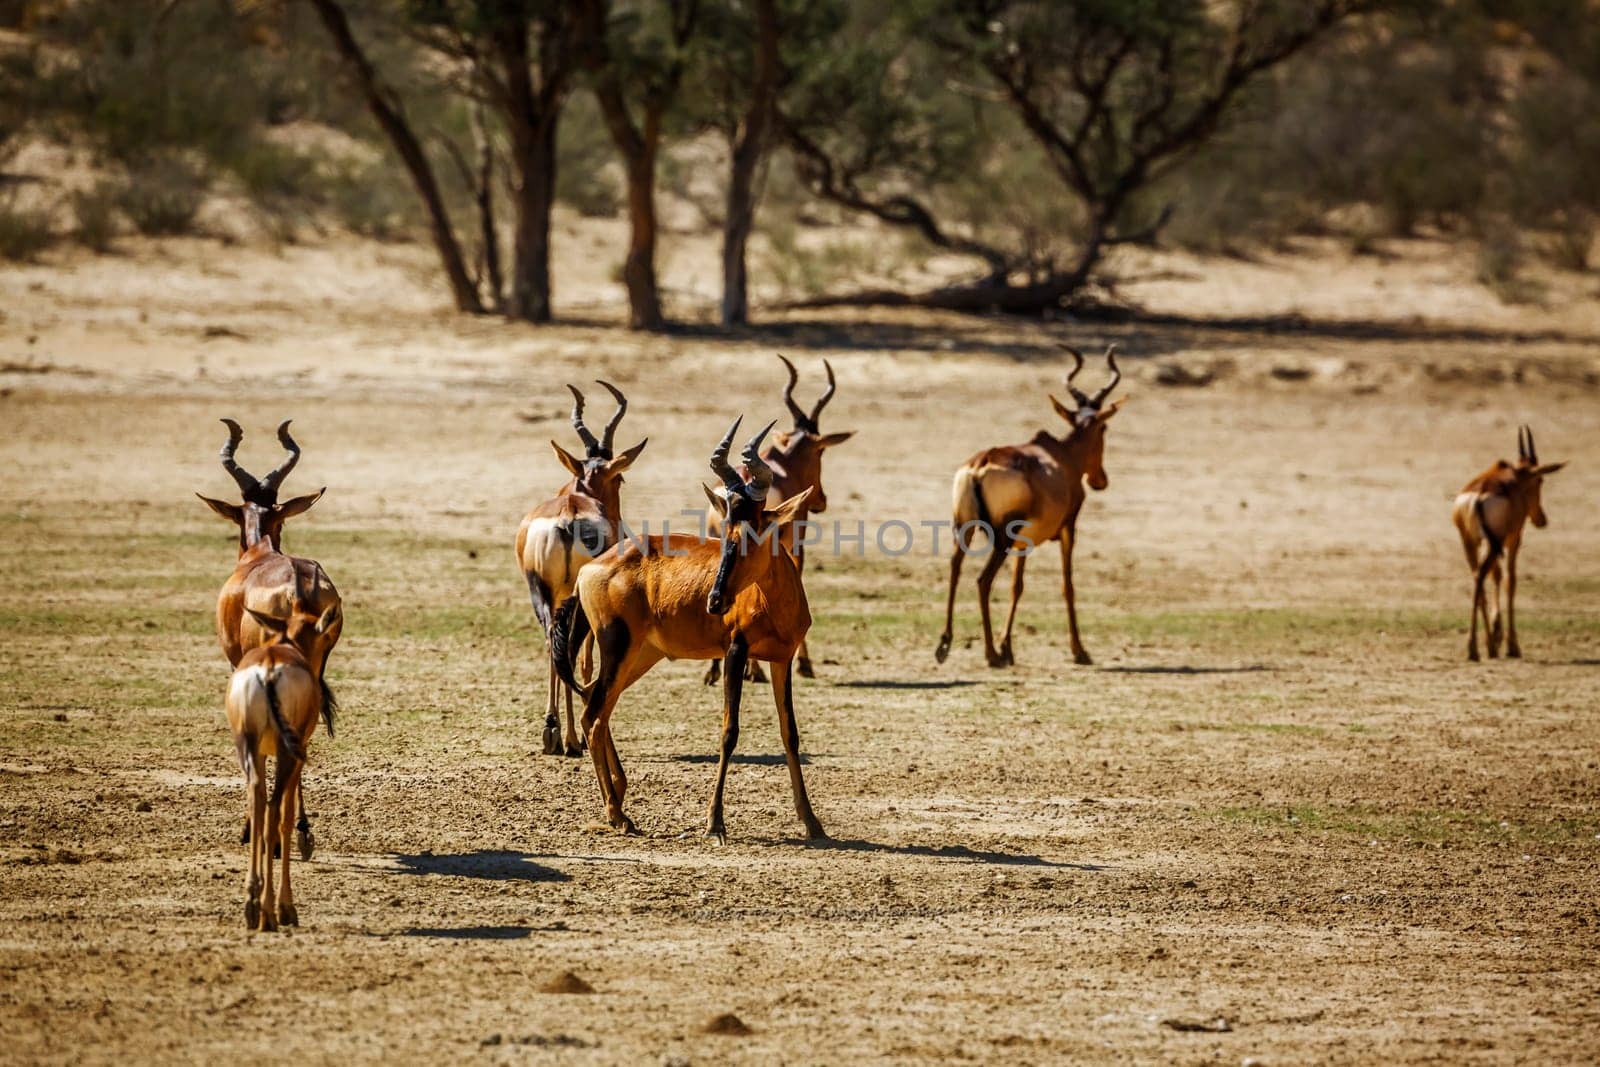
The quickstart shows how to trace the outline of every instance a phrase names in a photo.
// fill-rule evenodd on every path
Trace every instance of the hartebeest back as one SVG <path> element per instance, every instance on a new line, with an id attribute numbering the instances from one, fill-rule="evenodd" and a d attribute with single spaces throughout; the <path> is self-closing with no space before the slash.
<path id="1" fill-rule="evenodd" d="M 246 887 L 245 919 L 247 928 L 271 931 L 281 925 L 299 925 L 290 882 L 290 856 L 287 841 L 306 752 L 322 709 L 323 687 L 301 649 L 314 644 L 338 621 L 338 604 L 317 618 L 294 610 L 286 619 L 250 611 L 253 620 L 269 635 L 266 642 L 244 653 L 233 673 L 226 693 L 225 708 L 247 790 L 248 841 L 251 847 Z M 270 869 L 275 853 L 282 851 L 281 881 L 275 891 Z M 266 783 L 266 758 L 275 758 L 275 772 L 270 795 Z"/>
<path id="2" fill-rule="evenodd" d="M 1041 429 L 1027 444 L 990 448 L 973 456 L 955 474 L 952 491 L 955 536 L 950 565 L 946 623 L 935 653 L 939 662 L 946 660 L 952 639 L 954 602 L 963 560 L 983 529 L 989 551 L 977 583 L 987 663 L 994 668 L 1013 664 L 1012 629 L 1022 590 L 1028 552 L 1051 540 L 1059 542 L 1071 647 L 1076 664 L 1092 663 L 1079 637 L 1072 574 L 1072 556 L 1079 513 L 1086 498 L 1084 484 L 1099 492 L 1109 485 L 1103 462 L 1106 426 L 1124 401 L 1105 407 L 1105 402 L 1120 380 L 1113 344 L 1105 352 L 1112 379 L 1092 397 L 1072 386 L 1084 363 L 1081 353 L 1065 345 L 1076 361 L 1065 385 L 1078 407 L 1069 409 L 1053 396 L 1048 397 L 1056 412 L 1069 424 L 1067 434 L 1057 437 Z M 993 642 L 989 598 L 994 579 L 1008 556 L 1013 560 L 1012 593 L 1004 635 L 997 651 Z"/>
<path id="3" fill-rule="evenodd" d="M 586 450 L 582 461 L 551 440 L 551 447 L 573 478 L 552 497 L 531 510 L 521 522 L 515 544 L 517 560 L 528 587 L 533 610 L 548 639 L 555 610 L 571 595 L 578 569 L 616 543 L 621 519 L 620 491 L 624 475 L 648 443 L 647 438 L 618 456 L 613 453 L 613 436 L 627 408 L 627 399 L 614 385 L 599 381 L 614 397 L 618 406 L 598 440 L 583 421 L 584 397 L 574 386 L 567 385 L 575 400 L 571 422 Z M 554 670 L 549 671 L 547 717 L 542 739 L 545 754 L 561 752 L 557 707 L 561 685 Z M 583 746 L 575 725 L 572 692 L 567 691 L 565 750 L 568 756 L 581 756 Z"/>
<path id="4" fill-rule="evenodd" d="M 724 483 L 719 490 L 705 489 L 722 521 L 718 540 L 679 535 L 628 538 L 579 572 L 575 595 L 561 608 L 551 633 L 554 662 L 566 684 L 587 694 L 583 722 L 608 818 L 612 826 L 633 833 L 635 828 L 622 809 L 627 780 L 609 732 L 609 719 L 620 695 L 661 659 L 727 659 L 721 755 L 707 822 L 707 834 L 724 841 L 723 794 L 728 766 L 737 740 L 745 659 L 768 661 L 796 809 L 809 837 L 825 836 L 807 797 L 801 770 L 793 703 L 791 663 L 812 621 L 797 563 L 778 543 L 777 527 L 792 520 L 810 493 L 806 489 L 774 508 L 765 507 L 774 472 L 760 457 L 759 446 L 770 426 L 753 437 L 742 452 L 747 479 L 728 465 L 728 453 L 740 420 L 736 420 L 711 457 L 710 466 Z M 574 649 L 593 630 L 600 662 L 593 685 L 584 691 L 573 673 Z"/>
<path id="5" fill-rule="evenodd" d="M 305 643 L 300 649 L 321 690 L 319 708 L 330 738 L 333 734 L 337 703 L 325 679 L 326 663 L 342 632 L 342 604 L 337 590 L 318 562 L 285 554 L 280 549 L 283 523 L 308 509 L 320 499 L 326 489 L 278 503 L 279 486 L 298 462 L 301 450 L 288 432 L 290 421 L 281 423 L 276 436 L 289 455 L 273 471 L 259 480 L 237 464 L 234 456 L 243 434 L 235 420 L 222 419 L 230 433 L 220 452 L 221 463 L 241 491 L 243 503 L 236 505 L 197 494 L 212 510 L 238 526 L 240 551 L 236 566 L 219 593 L 216 615 L 218 639 L 231 666 L 238 667 L 247 652 L 270 643 L 273 635 L 259 620 L 263 618 L 285 620 L 296 614 L 332 619 L 327 628 L 304 632 Z M 297 790 L 299 845 L 304 858 L 309 859 L 315 843 Z"/>
<path id="6" fill-rule="evenodd" d="M 1479 660 L 1477 632 L 1480 613 L 1485 624 L 1489 658 L 1498 657 L 1501 640 L 1501 557 L 1505 560 L 1506 656 L 1521 657 L 1515 622 L 1515 600 L 1517 584 L 1517 561 L 1525 521 L 1541 529 L 1548 523 L 1541 501 L 1542 479 L 1566 466 L 1564 462 L 1540 465 L 1531 428 L 1522 425 L 1518 435 L 1518 462 L 1514 465 L 1501 460 L 1466 484 L 1454 500 L 1452 516 L 1474 576 L 1472 611 L 1468 650 L 1469 660 Z M 1495 588 L 1492 604 L 1485 597 L 1485 579 L 1492 576 Z"/>
<path id="7" fill-rule="evenodd" d="M 798 371 L 786 357 L 779 355 L 788 373 L 788 382 L 783 391 L 784 402 L 794 421 L 790 430 L 776 432 L 761 457 L 773 473 L 773 482 L 768 491 L 767 505 L 775 506 L 807 489 L 811 492 L 795 516 L 794 523 L 804 522 L 813 514 L 826 512 L 828 498 L 822 484 L 822 460 L 825 451 L 850 439 L 855 431 L 822 435 L 819 425 L 820 414 L 836 393 L 837 384 L 830 361 L 823 360 L 828 386 L 808 411 L 795 402 L 793 392 L 798 382 Z M 800 676 L 809 678 L 815 675 L 807 645 L 803 640 L 796 658 L 796 668 Z M 715 684 L 720 675 L 721 660 L 714 660 L 706 673 L 705 684 Z M 795 542 L 793 550 L 797 565 L 803 574 L 805 563 L 804 542 Z M 750 660 L 746 680 L 764 681 L 756 661 Z"/>

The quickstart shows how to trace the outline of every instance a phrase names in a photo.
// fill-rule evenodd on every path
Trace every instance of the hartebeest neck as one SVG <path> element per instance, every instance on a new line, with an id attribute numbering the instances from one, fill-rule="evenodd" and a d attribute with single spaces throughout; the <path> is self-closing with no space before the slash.
<path id="1" fill-rule="evenodd" d="M 258 546 L 264 546 L 265 551 L 277 551 L 277 535 L 266 522 L 267 516 L 263 510 L 254 505 L 246 505 L 240 525 L 240 552 L 241 556 Z"/>

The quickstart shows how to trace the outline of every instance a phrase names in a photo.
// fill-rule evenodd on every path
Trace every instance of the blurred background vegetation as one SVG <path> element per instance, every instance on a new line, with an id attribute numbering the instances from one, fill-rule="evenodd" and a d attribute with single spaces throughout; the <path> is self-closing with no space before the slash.
<path id="1" fill-rule="evenodd" d="M 345 231 L 384 241 L 432 241 L 460 309 L 543 321 L 551 316 L 550 212 L 629 221 L 626 280 L 633 326 L 663 325 L 654 260 L 658 230 L 685 227 L 722 235 L 725 323 L 745 319 L 744 280 L 785 297 L 1037 312 L 1117 297 L 1110 249 L 1140 243 L 1246 258 L 1311 235 L 1339 237 L 1357 254 L 1380 252 L 1383 240 L 1420 235 L 1471 243 L 1481 281 L 1508 302 L 1533 298 L 1528 268 L 1591 271 L 1600 212 L 1600 8 L 1596 0 L 1078 0 L 865 0 L 0 0 L 0 258 L 28 261 L 74 243 L 105 254 L 136 233 L 295 243 Z M 934 261 L 959 281 L 918 288 Z"/>

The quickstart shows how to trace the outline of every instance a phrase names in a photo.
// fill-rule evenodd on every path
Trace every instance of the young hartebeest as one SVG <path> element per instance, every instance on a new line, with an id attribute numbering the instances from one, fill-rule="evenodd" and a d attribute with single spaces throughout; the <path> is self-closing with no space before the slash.
<path id="1" fill-rule="evenodd" d="M 1071 384 L 1085 363 L 1081 354 L 1065 345 L 1076 361 L 1065 383 L 1078 408 L 1069 409 L 1053 396 L 1049 398 L 1055 410 L 1069 425 L 1068 433 L 1058 438 L 1041 429 L 1027 444 L 991 448 L 975 455 L 957 471 L 953 482 L 954 544 L 950 565 L 946 623 L 935 656 L 940 663 L 947 657 L 952 639 L 953 611 L 962 562 L 982 528 L 990 550 L 977 583 L 987 662 L 992 668 L 1012 665 L 1012 630 L 1029 552 L 1049 540 L 1059 541 L 1071 647 L 1076 664 L 1092 663 L 1079 637 L 1072 574 L 1072 558 L 1077 520 L 1086 496 L 1084 484 L 1099 492 L 1110 483 L 1102 464 L 1106 427 L 1126 398 L 1105 408 L 1104 403 L 1121 378 L 1115 359 L 1115 344 L 1105 351 L 1112 379 L 1091 398 Z M 994 578 L 1009 555 L 1013 561 L 1012 593 L 1004 635 L 998 652 L 993 643 L 989 599 Z"/>
<path id="2" fill-rule="evenodd" d="M 306 645 L 299 647 L 319 685 L 321 714 L 330 738 L 333 734 L 337 703 L 325 680 L 325 664 L 342 631 L 342 605 L 336 588 L 318 563 L 280 552 L 283 522 L 311 508 L 326 490 L 280 502 L 276 499 L 282 482 L 299 460 L 300 448 L 288 433 L 289 419 L 280 424 L 276 436 L 289 455 L 274 470 L 259 480 L 237 465 L 234 455 L 243 435 L 235 420 L 222 419 L 230 434 L 220 452 L 222 466 L 238 485 L 244 502 L 237 505 L 195 494 L 215 512 L 237 525 L 241 550 L 234 570 L 220 591 L 217 604 L 217 633 L 223 652 L 236 669 L 247 652 L 267 644 L 271 635 L 258 618 L 287 618 L 296 612 L 318 618 L 332 612 L 330 626 L 306 633 Z M 298 843 L 303 859 L 309 860 L 315 845 L 298 786 L 294 798 L 299 810 Z"/>
<path id="3" fill-rule="evenodd" d="M 722 519 L 719 539 L 677 534 L 626 539 L 578 573 L 575 595 L 559 610 L 552 634 L 554 664 L 567 685 L 587 695 L 583 721 L 609 823 L 628 833 L 637 831 L 622 809 L 627 781 L 610 734 L 609 719 L 620 695 L 662 658 L 693 659 L 725 658 L 722 744 L 715 788 L 709 806 L 706 834 L 724 842 L 723 794 L 727 772 L 738 736 L 744 661 L 751 658 L 768 662 L 795 806 L 809 838 L 826 836 L 810 805 L 802 775 L 794 711 L 791 663 L 812 621 L 798 566 L 778 542 L 777 528 L 793 519 L 811 490 L 804 490 L 773 508 L 765 507 L 774 472 L 759 456 L 759 446 L 770 425 L 747 443 L 742 456 L 748 480 L 728 465 L 728 453 L 740 420 L 736 420 L 709 459 L 724 486 L 705 492 Z M 593 630 L 600 660 L 594 682 L 585 691 L 573 674 L 574 649 Z"/>
<path id="4" fill-rule="evenodd" d="M 515 549 L 518 563 L 528 586 L 534 612 L 548 639 L 555 610 L 570 596 L 578 569 L 616 543 L 620 519 L 620 492 L 624 475 L 648 443 L 647 438 L 618 456 L 613 454 L 614 433 L 628 407 L 624 394 L 608 382 L 598 381 L 616 400 L 617 408 L 598 440 L 583 422 L 584 397 L 578 389 L 569 385 L 575 401 L 571 421 L 585 447 L 585 458 L 581 461 L 551 440 L 551 447 L 572 478 L 556 495 L 533 509 L 523 519 L 516 536 Z M 553 669 L 549 676 L 547 716 L 542 739 L 545 754 L 558 754 L 563 746 L 556 711 L 562 685 Z M 576 727 L 571 690 L 566 692 L 564 753 L 576 757 L 582 754 L 582 742 Z"/>
<path id="5" fill-rule="evenodd" d="M 311 646 L 339 621 L 337 603 L 319 617 L 296 611 L 284 619 L 245 609 L 268 636 L 266 641 L 243 654 L 230 680 L 224 703 L 239 762 L 246 783 L 250 854 L 246 888 L 245 921 L 249 930 L 273 931 L 280 925 L 299 925 L 290 883 L 290 856 L 286 844 L 306 751 L 322 710 L 323 688 L 301 648 Z M 281 882 L 274 891 L 270 869 L 276 853 L 282 852 Z M 275 757 L 275 771 L 270 795 L 266 783 L 266 757 Z"/>
<path id="6" fill-rule="evenodd" d="M 778 355 L 788 371 L 788 381 L 783 394 L 784 402 L 793 419 L 791 430 L 775 432 L 771 445 L 763 451 L 762 460 L 773 470 L 773 483 L 768 492 L 768 504 L 775 506 L 808 487 L 812 492 L 795 516 L 795 523 L 803 522 L 812 514 L 821 514 L 827 509 L 827 498 L 822 485 L 822 460 L 824 451 L 850 439 L 855 431 L 822 435 L 819 426 L 820 413 L 836 393 L 836 380 L 829 361 L 824 358 L 828 387 L 808 412 L 795 401 L 793 391 L 798 382 L 798 371 L 786 357 Z M 796 669 L 801 677 L 812 678 L 814 673 L 807 645 L 803 639 L 796 660 Z M 704 678 L 706 685 L 715 684 L 720 676 L 721 660 L 713 660 Z M 747 680 L 765 682 L 756 661 L 750 660 L 747 667 Z M 804 574 L 804 543 L 796 543 L 793 549 L 798 568 Z"/>
<path id="7" fill-rule="evenodd" d="M 1541 529 L 1548 523 L 1541 501 L 1542 478 L 1565 467 L 1565 461 L 1541 466 L 1530 427 L 1521 426 L 1518 435 L 1518 461 L 1516 466 L 1501 460 L 1465 485 L 1454 500 L 1452 516 L 1474 576 L 1472 615 L 1467 657 L 1476 662 L 1479 658 L 1477 635 L 1480 613 L 1484 622 L 1489 658 L 1498 657 L 1502 633 L 1500 600 L 1502 577 L 1500 558 L 1505 557 L 1506 604 L 1506 656 L 1521 657 L 1515 622 L 1515 602 L 1517 583 L 1517 560 L 1525 521 Z M 1494 584 L 1493 609 L 1485 596 L 1485 579 L 1492 576 Z M 1480 547 L 1486 544 L 1488 549 L 1480 554 Z"/>

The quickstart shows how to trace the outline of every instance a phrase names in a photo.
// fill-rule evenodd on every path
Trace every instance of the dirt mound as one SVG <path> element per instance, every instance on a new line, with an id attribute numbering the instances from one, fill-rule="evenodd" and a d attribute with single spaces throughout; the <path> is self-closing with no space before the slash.
<path id="1" fill-rule="evenodd" d="M 593 986 L 570 970 L 564 972 L 548 981 L 540 987 L 540 992 L 552 994 L 592 994 L 596 991 Z"/>
<path id="2" fill-rule="evenodd" d="M 702 1029 L 704 1033 L 729 1036 L 745 1036 L 755 1032 L 736 1015 L 732 1013 L 722 1013 L 709 1020 Z"/>

